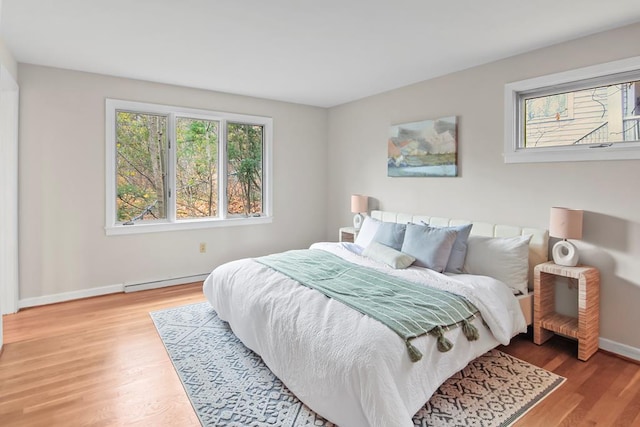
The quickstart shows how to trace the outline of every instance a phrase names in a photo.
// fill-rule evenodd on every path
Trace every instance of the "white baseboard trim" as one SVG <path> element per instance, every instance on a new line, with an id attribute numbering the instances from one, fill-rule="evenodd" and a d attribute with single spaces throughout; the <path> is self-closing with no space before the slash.
<path id="1" fill-rule="evenodd" d="M 599 338 L 599 347 L 604 350 L 635 360 L 640 361 L 640 348 L 633 347 L 610 340 L 603 338 Z"/>
<path id="2" fill-rule="evenodd" d="M 140 283 L 133 283 L 124 285 L 124 292 L 126 293 L 154 289 L 188 283 L 203 281 L 207 278 L 208 274 L 202 274 L 196 275 L 156 281 Z"/>
<path id="3" fill-rule="evenodd" d="M 115 293 L 123 292 L 123 284 L 117 284 L 115 285 L 111 285 L 100 287 L 62 293 L 21 299 L 18 302 L 18 308 L 24 308 L 63 302 L 78 299 L 91 297 Z"/>
<path id="4" fill-rule="evenodd" d="M 165 287 L 201 281 L 203 281 L 209 273 L 164 280 L 140 283 L 123 284 L 119 284 L 81 290 L 21 299 L 18 302 L 18 309 L 57 303 L 79 299 L 116 293 L 125 292 L 132 292 Z"/>

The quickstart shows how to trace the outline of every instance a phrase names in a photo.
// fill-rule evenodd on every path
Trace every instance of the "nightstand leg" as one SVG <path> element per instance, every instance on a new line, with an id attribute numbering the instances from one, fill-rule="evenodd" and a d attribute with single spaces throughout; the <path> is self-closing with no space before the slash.
<path id="1" fill-rule="evenodd" d="M 542 327 L 542 319 L 546 316 L 555 312 L 555 282 L 554 276 L 543 272 L 536 272 L 534 275 L 534 325 L 533 329 L 534 335 L 534 343 L 540 345 L 545 342 L 554 335 L 554 333 Z"/>
<path id="2" fill-rule="evenodd" d="M 599 271 L 595 270 L 589 272 L 589 277 L 582 274 L 578 280 L 578 304 L 579 316 L 578 349 L 578 359 L 585 361 L 589 359 L 598 349 L 599 345 Z"/>

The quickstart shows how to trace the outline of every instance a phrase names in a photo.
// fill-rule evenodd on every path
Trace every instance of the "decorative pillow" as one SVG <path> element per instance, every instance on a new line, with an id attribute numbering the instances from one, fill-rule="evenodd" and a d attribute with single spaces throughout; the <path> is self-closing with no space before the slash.
<path id="1" fill-rule="evenodd" d="M 372 241 L 382 222 L 366 215 L 365 217 L 360 230 L 358 233 L 354 243 L 363 248 L 367 247 Z"/>
<path id="2" fill-rule="evenodd" d="M 345 249 L 358 255 L 362 255 L 364 248 L 354 243 L 348 242 L 342 242 L 341 244 Z"/>
<path id="3" fill-rule="evenodd" d="M 483 275 L 492 277 L 503 282 L 515 291 L 526 294 L 527 288 L 529 243 L 531 235 L 508 238 L 495 238 L 471 235 L 467 242 L 468 247 L 463 270 L 467 274 Z"/>
<path id="4" fill-rule="evenodd" d="M 451 229 L 457 232 L 457 236 L 452 249 L 445 271 L 453 273 L 462 273 L 467 250 L 467 241 L 469 237 L 472 226 L 472 224 L 467 224 L 465 225 L 447 227 L 435 227 L 440 228 Z M 423 222 L 424 226 L 429 224 Z"/>
<path id="5" fill-rule="evenodd" d="M 402 252 L 406 253 L 416 258 L 415 265 L 428 268 L 439 272 L 443 272 L 446 266 L 458 233 L 450 228 L 437 228 L 428 226 L 413 224 L 407 224 L 404 241 L 402 247 Z"/>
<path id="6" fill-rule="evenodd" d="M 384 263 L 395 269 L 403 269 L 409 267 L 415 260 L 415 258 L 411 256 L 379 243 L 373 240 L 363 251 L 363 255 L 376 261 Z"/>
<path id="7" fill-rule="evenodd" d="M 384 245 L 400 251 L 402 247 L 407 224 L 402 224 L 387 222 L 382 222 L 373 239 L 375 241 Z"/>

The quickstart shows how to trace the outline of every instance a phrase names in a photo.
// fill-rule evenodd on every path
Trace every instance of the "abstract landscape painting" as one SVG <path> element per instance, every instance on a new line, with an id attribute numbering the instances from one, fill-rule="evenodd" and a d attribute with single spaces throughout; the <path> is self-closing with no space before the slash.
<path id="1" fill-rule="evenodd" d="M 453 116 L 442 118 L 394 125 L 390 126 L 390 133 L 388 143 L 388 176 L 393 177 L 456 177 L 458 172 L 457 161 L 457 118 Z"/>

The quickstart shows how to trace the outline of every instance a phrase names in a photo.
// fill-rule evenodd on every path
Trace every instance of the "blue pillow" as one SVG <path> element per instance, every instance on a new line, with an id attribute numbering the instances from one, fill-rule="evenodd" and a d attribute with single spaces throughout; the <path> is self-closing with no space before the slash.
<path id="1" fill-rule="evenodd" d="M 463 268 L 468 247 L 467 242 L 472 226 L 472 224 L 458 226 L 448 227 L 445 228 L 451 229 L 457 232 L 457 236 L 452 249 L 445 271 L 453 273 L 463 273 Z"/>
<path id="2" fill-rule="evenodd" d="M 438 227 L 436 228 L 452 229 L 458 233 L 451 252 L 445 271 L 448 272 L 462 274 L 468 246 L 467 242 L 472 228 L 472 224 L 467 224 L 465 225 L 447 227 Z M 423 221 L 422 224 L 431 227 L 435 227 L 428 224 Z"/>
<path id="3" fill-rule="evenodd" d="M 374 241 L 397 250 L 399 251 L 402 247 L 404 239 L 406 224 L 402 224 L 387 222 L 382 222 L 372 241 Z"/>
<path id="4" fill-rule="evenodd" d="M 416 258 L 414 265 L 431 269 L 442 273 L 447 265 L 458 232 L 449 228 L 438 228 L 408 223 L 401 251 Z"/>

